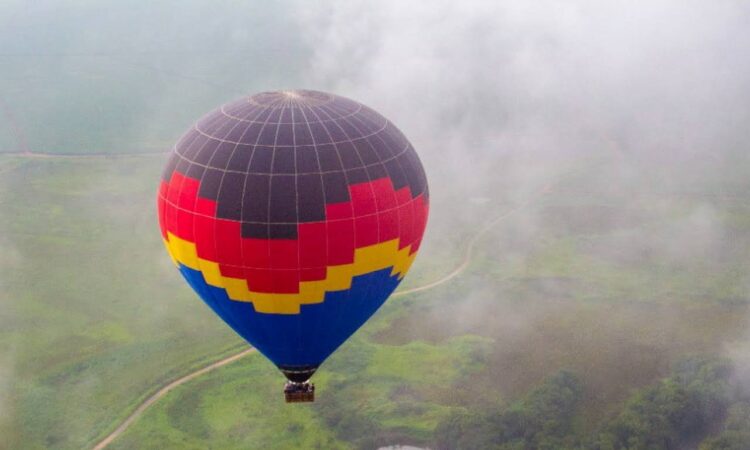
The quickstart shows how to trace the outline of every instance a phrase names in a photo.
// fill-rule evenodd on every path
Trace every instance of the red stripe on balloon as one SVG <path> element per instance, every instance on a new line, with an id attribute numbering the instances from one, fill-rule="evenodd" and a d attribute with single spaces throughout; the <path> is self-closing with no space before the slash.
<path id="1" fill-rule="evenodd" d="M 355 249 L 399 238 L 400 249 L 410 245 L 412 254 L 418 249 L 427 219 L 428 203 L 422 194 L 413 199 L 408 187 L 395 190 L 389 177 L 350 186 L 351 201 L 326 205 L 326 221 L 297 224 L 297 239 L 262 239 L 241 237 L 241 222 L 216 218 L 216 201 L 199 197 L 200 182 L 175 171 L 167 183 L 163 181 L 159 189 L 158 209 L 161 229 L 164 237 L 169 231 L 182 239 L 195 243 L 199 257 L 219 264 L 223 276 L 247 279 L 249 289 L 256 292 L 297 293 L 299 282 L 325 279 L 327 266 L 353 263 Z"/>

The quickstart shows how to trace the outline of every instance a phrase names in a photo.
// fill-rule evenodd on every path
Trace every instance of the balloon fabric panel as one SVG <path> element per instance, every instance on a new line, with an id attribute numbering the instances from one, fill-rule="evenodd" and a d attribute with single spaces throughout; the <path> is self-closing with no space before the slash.
<path id="1" fill-rule="evenodd" d="M 397 286 L 414 260 L 426 225 L 429 193 L 421 164 L 409 142 L 393 124 L 369 108 L 345 98 L 312 91 L 262 93 L 227 104 L 199 120 L 178 142 L 168 161 L 157 196 L 160 229 L 169 254 L 189 284 L 223 320 L 289 375 L 296 370 L 308 375 L 377 310 Z"/>

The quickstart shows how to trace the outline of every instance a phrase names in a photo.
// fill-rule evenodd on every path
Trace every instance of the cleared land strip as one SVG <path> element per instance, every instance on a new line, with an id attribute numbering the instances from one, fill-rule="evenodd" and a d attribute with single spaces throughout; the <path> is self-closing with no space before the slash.
<path id="1" fill-rule="evenodd" d="M 93 447 L 94 450 L 102 450 L 113 441 L 141 416 L 145 410 L 176 387 L 215 369 L 231 363 L 255 351 L 254 349 L 250 348 L 209 365 L 175 380 L 170 383 L 145 400 L 130 416 L 109 435 Z M 469 266 L 478 240 L 495 225 L 512 214 L 526 207 L 531 202 L 527 202 L 511 209 L 485 223 L 474 236 L 467 241 L 464 257 L 459 265 L 448 274 L 437 280 L 424 285 L 394 293 L 392 297 L 402 296 L 431 289 L 446 283 L 460 274 Z M 549 191 L 545 189 L 543 195 Z"/>
<path id="2" fill-rule="evenodd" d="M 231 363 L 255 351 L 252 347 L 218 361 L 177 379 L 169 383 L 147 399 L 137 407 L 135 411 L 122 422 L 114 431 L 95 446 L 93 450 L 99 450 L 104 448 L 108 445 L 130 426 L 133 422 L 137 420 L 144 411 L 174 388 L 204 374 L 213 370 Z"/>
<path id="3" fill-rule="evenodd" d="M 396 297 L 423 291 L 428 290 L 446 283 L 460 274 L 467 268 L 471 261 L 475 246 L 481 236 L 488 231 L 499 222 L 523 207 L 524 206 L 517 206 L 494 218 L 487 222 L 472 238 L 467 241 L 467 245 L 464 257 L 459 265 L 452 271 L 436 281 L 420 286 L 396 292 L 391 295 L 391 297 Z"/>

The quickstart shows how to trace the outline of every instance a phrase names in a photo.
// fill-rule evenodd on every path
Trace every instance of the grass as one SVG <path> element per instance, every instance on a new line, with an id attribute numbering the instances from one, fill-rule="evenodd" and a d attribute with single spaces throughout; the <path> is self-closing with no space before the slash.
<path id="1" fill-rule="evenodd" d="M 281 398 L 281 377 L 271 364 L 257 354 L 180 386 L 147 411 L 111 448 L 364 448 L 392 444 L 429 445 L 435 426 L 454 410 L 510 405 L 548 376 L 564 368 L 580 374 L 585 387 L 582 411 L 576 422 L 582 433 L 616 412 L 632 391 L 666 375 L 672 362 L 694 352 L 716 353 L 745 336 L 749 306 L 743 296 L 743 269 L 748 262 L 747 212 L 738 196 L 712 202 L 714 209 L 704 214 L 705 199 L 695 193 L 657 207 L 644 195 L 613 211 L 608 197 L 583 195 L 582 179 L 568 176 L 561 187 L 498 225 L 481 239 L 468 270 L 442 287 L 392 299 L 358 334 L 331 357 L 316 376 L 318 399 L 313 405 L 284 405 Z M 0 432 L 10 448 L 78 448 L 90 446 L 117 426 L 142 400 L 168 381 L 241 348 L 243 344 L 195 298 L 172 267 L 161 246 L 153 209 L 155 187 L 162 161 L 158 155 L 80 159 L 30 159 L 0 156 L 0 248 L 1 252 L 0 370 Z M 446 239 L 428 239 L 403 289 L 436 280 L 462 261 L 465 241 L 482 221 L 511 206 L 507 202 L 473 205 L 437 188 L 433 196 L 433 233 L 446 234 Z M 667 247 L 670 235 L 677 242 L 694 242 L 702 257 L 678 245 Z"/>
<path id="2" fill-rule="evenodd" d="M 726 300 L 728 293 L 738 288 L 737 268 L 747 261 L 740 249 L 715 266 L 698 260 L 682 266 L 641 257 L 625 261 L 618 255 L 600 251 L 596 245 L 629 233 L 645 233 L 657 226 L 671 230 L 689 217 L 689 203 L 654 212 L 634 209 L 635 219 L 600 223 L 582 231 L 545 218 L 546 214 L 560 215 L 560 206 L 554 198 L 534 212 L 544 225 L 535 230 L 531 247 L 510 238 L 515 223 L 501 224 L 482 241 L 480 253 L 465 274 L 438 290 L 392 299 L 374 319 L 328 361 L 317 377 L 320 395 L 315 411 L 339 441 L 363 448 L 396 443 L 429 444 L 435 426 L 455 408 L 479 408 L 512 403 L 550 375 L 564 368 L 580 374 L 586 388 L 580 415 L 574 419 L 581 434 L 594 429 L 601 420 L 616 413 L 632 391 L 666 376 L 672 363 L 692 353 L 719 353 L 726 343 L 741 340 L 746 332 L 748 304 Z M 163 422 L 164 411 L 154 409 L 129 431 L 126 441 L 155 446 L 150 422 Z M 218 436 L 216 424 L 205 429 L 219 449 L 234 445 Z M 579 199 L 573 217 L 590 208 L 602 213 L 600 207 Z M 251 425 L 256 419 L 256 411 L 247 411 L 238 422 Z M 220 397 L 219 388 L 209 388 L 209 397 Z M 286 443 L 276 442 L 272 446 L 285 449 Z M 260 395 L 249 390 L 245 396 Z"/>
<path id="3" fill-rule="evenodd" d="M 110 427 L 132 405 L 156 386 L 230 348 L 236 348 L 240 340 L 216 323 L 220 322 L 184 287 L 163 253 L 152 207 L 159 158 L 126 159 L 81 161 L 31 160 L 6 173 L 0 186 L 0 245 L 3 251 L 1 338 L 11 357 L 9 414 L 3 424 L 2 433 L 11 446 L 70 448 L 80 448 Z"/>
<path id="4" fill-rule="evenodd" d="M 433 180 L 432 217 L 420 258 L 401 288 L 415 287 L 440 278 L 463 259 L 466 239 L 485 221 L 525 199 L 526 180 L 518 176 L 555 166 L 549 173 L 565 172 L 544 195 L 482 237 L 468 271 L 440 288 L 392 299 L 360 332 L 329 359 L 316 377 L 319 401 L 310 405 L 283 405 L 280 376 L 268 361 L 256 354 L 180 386 L 146 412 L 111 448 L 370 448 L 391 444 L 429 445 L 435 425 L 455 409 L 471 410 L 512 404 L 548 376 L 566 368 L 581 375 L 585 389 L 582 411 L 576 419 L 582 434 L 616 411 L 631 392 L 666 375 L 672 362 L 692 352 L 720 353 L 747 340 L 747 268 L 750 261 L 750 158 L 739 153 L 691 167 L 637 165 L 602 154 L 550 161 L 529 161 L 503 178 L 503 156 L 496 159 L 498 177 L 481 193 L 461 191 L 461 180 Z M 87 448 L 111 431 L 145 399 L 167 382 L 242 348 L 244 344 L 195 297 L 175 271 L 162 248 L 155 220 L 154 196 L 163 160 L 160 156 L 199 115 L 240 94 L 303 84 L 312 61 L 311 40 L 287 31 L 299 26 L 274 6 L 241 5 L 230 0 L 187 8 L 175 1 L 153 3 L 143 0 L 97 8 L 80 1 L 52 10 L 0 4 L 0 14 L 16 24 L 1 32 L 0 153 L 31 151 L 58 154 L 99 154 L 103 157 L 44 159 L 0 155 L 0 448 Z M 489 197 L 489 202 L 471 203 L 476 197 Z"/>
<path id="5" fill-rule="evenodd" d="M 112 444 L 111 448 L 246 448 L 250 447 L 273 448 L 349 448 L 343 443 L 339 442 L 315 414 L 313 405 L 287 405 L 282 403 L 281 388 L 278 372 L 269 363 L 258 361 L 259 356 L 254 355 L 178 388 L 163 401 L 156 404 L 135 426 Z"/>
<path id="6" fill-rule="evenodd" d="M 267 363 L 254 356 L 184 385 L 150 410 L 115 443 L 112 448 L 207 448 L 240 448 L 257 446 L 275 448 L 349 448 L 351 444 L 341 440 L 340 429 L 330 426 L 356 418 L 365 418 L 381 429 L 399 430 L 414 441 L 426 441 L 439 420 L 451 410 L 439 402 L 444 383 L 449 383 L 466 370 L 466 348 L 476 345 L 476 338 L 460 338 L 444 345 L 417 343 L 398 348 L 357 342 L 345 345 L 316 377 L 318 398 L 313 405 L 285 405 L 281 393 L 281 383 L 277 372 Z M 363 346 L 372 352 L 360 373 L 352 374 L 350 362 L 363 352 Z M 341 412 L 341 401 L 345 402 L 346 419 L 334 417 Z"/>
<path id="7" fill-rule="evenodd" d="M 154 198 L 162 162 L 161 156 L 128 156 L 86 159 L 31 159 L 9 156 L 0 158 L 0 170 L 4 171 L 0 186 L 0 248 L 2 252 L 0 286 L 0 342 L 4 349 L 0 354 L 4 366 L 2 385 L 3 412 L 0 416 L 0 433 L 11 448 L 80 448 L 89 445 L 115 427 L 141 401 L 166 382 L 240 347 L 241 341 L 195 297 L 172 266 L 162 246 L 156 224 Z M 413 272 L 416 279 L 434 280 L 447 270 L 438 259 Z M 273 375 L 273 396 L 277 399 L 279 375 Z M 453 264 L 455 258 L 447 258 L 445 265 Z"/>

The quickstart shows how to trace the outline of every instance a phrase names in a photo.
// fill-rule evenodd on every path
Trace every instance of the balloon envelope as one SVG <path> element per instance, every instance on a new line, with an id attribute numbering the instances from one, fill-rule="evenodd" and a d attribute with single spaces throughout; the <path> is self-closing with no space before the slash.
<path id="1" fill-rule="evenodd" d="M 411 144 L 393 124 L 372 109 L 344 97 L 313 91 L 266 92 L 232 102 L 204 116 L 179 140 L 169 158 L 158 192 L 159 223 L 167 250 L 187 282 L 224 321 L 275 364 L 293 381 L 306 381 L 320 364 L 381 306 L 406 274 L 419 248 L 428 215 L 428 188 L 423 168 Z"/>

